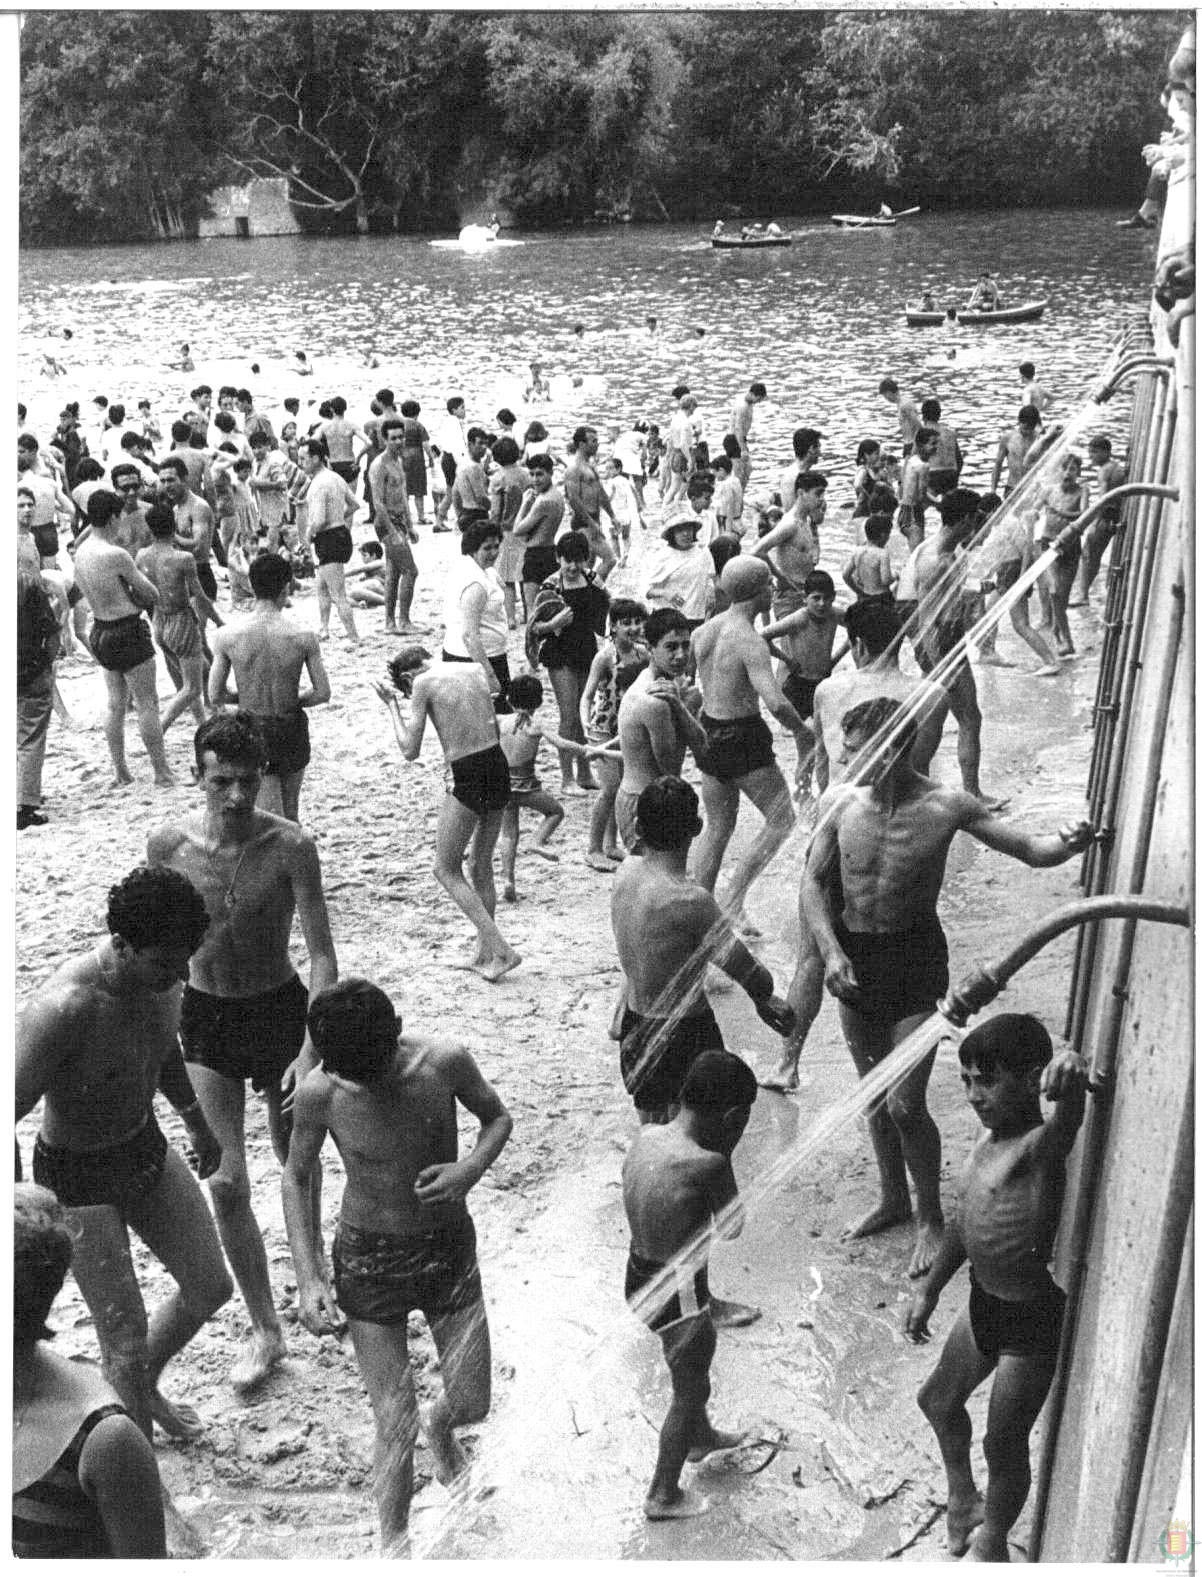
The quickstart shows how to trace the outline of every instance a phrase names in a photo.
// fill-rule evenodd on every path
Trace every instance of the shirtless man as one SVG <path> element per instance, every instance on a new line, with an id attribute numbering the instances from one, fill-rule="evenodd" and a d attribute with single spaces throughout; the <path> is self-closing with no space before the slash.
<path id="1" fill-rule="evenodd" d="M 359 636 L 345 586 L 344 567 L 353 554 L 353 541 L 350 528 L 357 509 L 356 495 L 345 479 L 326 464 L 326 452 L 320 440 L 310 439 L 299 445 L 301 467 L 310 480 L 302 506 L 301 540 L 306 548 L 311 544 L 317 561 L 315 576 L 319 617 L 319 639 L 328 639 L 331 604 L 336 606 L 347 637 L 356 646 Z"/>
<path id="2" fill-rule="evenodd" d="M 491 1382 L 490 1340 L 467 1195 L 500 1154 L 512 1130 L 511 1116 L 464 1046 L 401 1032 L 401 1023 L 385 993 L 366 980 L 350 978 L 320 995 L 309 1010 L 310 1031 L 320 1064 L 297 1089 L 293 1138 L 283 1182 L 284 1210 L 296 1276 L 301 1323 L 314 1335 L 335 1333 L 345 1315 L 376 1422 L 375 1484 L 383 1556 L 404 1554 L 419 1416 L 407 1343 L 407 1315 L 418 1309 L 427 1321 L 440 1359 L 441 1392 L 423 1420 L 437 1478 L 446 1485 L 462 1475 L 467 1465 L 453 1428 L 482 1420 L 489 1410 Z M 331 1292 L 313 1219 L 305 1205 L 326 1132 L 332 1134 L 347 1171 L 333 1251 L 334 1286 Z M 458 1106 L 476 1117 L 481 1128 L 471 1153 L 458 1157 Z"/>
<path id="3" fill-rule="evenodd" d="M 645 788 L 637 799 L 636 816 L 643 858 L 624 862 L 613 883 L 610 917 L 626 985 L 618 1036 L 622 1078 L 642 1124 L 669 1122 L 679 1107 L 681 1087 L 694 1060 L 705 1050 L 725 1050 L 722 1034 L 702 988 L 707 965 L 713 963 L 749 994 L 762 1021 L 780 1035 L 791 1031 L 794 1019 L 788 1004 L 775 994 L 772 974 L 737 940 L 711 895 L 686 874 L 690 845 L 701 829 L 696 792 L 676 776 L 665 776 Z M 759 1312 L 715 1299 L 711 1306 L 716 1323 L 746 1324 Z"/>
<path id="4" fill-rule="evenodd" d="M 799 428 L 791 435 L 794 458 L 781 474 L 778 487 L 782 508 L 787 512 L 793 508 L 802 477 L 816 467 L 821 457 L 821 433 L 815 429 Z"/>
<path id="5" fill-rule="evenodd" d="M 965 643 L 969 617 L 961 588 L 969 561 L 959 550 L 970 542 L 982 523 L 980 496 L 972 490 L 956 488 L 942 496 L 938 504 L 943 522 L 934 537 L 919 546 L 905 565 L 899 587 L 899 601 L 917 599 L 918 606 L 911 625 L 911 638 L 917 662 L 924 673 L 933 676 L 948 693 L 950 708 L 958 724 L 957 754 L 964 791 L 986 801 L 979 782 L 982 720 L 974 678 Z M 990 808 L 1000 809 L 1004 801 L 990 799 Z"/>
<path id="6" fill-rule="evenodd" d="M 129 463 L 114 465 L 110 473 L 112 488 L 122 498 L 122 511 L 112 524 L 113 539 L 136 559 L 136 554 L 149 545 L 150 535 L 147 525 L 147 510 L 142 501 L 143 479 L 137 467 Z"/>
<path id="7" fill-rule="evenodd" d="M 843 718 L 843 755 L 852 764 L 857 783 L 843 785 L 830 799 L 811 844 L 802 881 L 802 906 L 811 932 L 825 963 L 825 985 L 838 1000 L 844 1035 L 857 1070 L 863 1078 L 931 1014 L 948 985 L 947 946 L 936 912 L 948 851 L 959 830 L 1035 869 L 1060 865 L 1084 849 L 1093 834 L 1087 821 L 1063 825 L 1055 836 L 1037 836 L 1008 826 L 970 793 L 938 785 L 916 772 L 909 758 L 914 724 L 893 727 L 901 703 L 879 698 L 853 707 Z M 936 1055 L 933 1050 L 868 1117 L 881 1185 L 880 1203 L 844 1234 L 855 1239 L 910 1219 L 912 1211 L 906 1171 L 914 1181 L 918 1235 L 908 1271 L 915 1278 L 929 1271 L 945 1228 L 939 1195 L 940 1135 L 925 1106 L 925 1090 Z"/>
<path id="8" fill-rule="evenodd" d="M 219 629 L 224 622 L 200 585 L 193 556 L 175 546 L 175 521 L 173 511 L 165 501 L 153 504 L 146 519 L 152 542 L 137 555 L 136 566 L 156 588 L 160 597 L 152 619 L 155 640 L 162 652 L 177 693 L 160 716 L 163 733 L 188 708 L 198 725 L 204 721 L 204 659 L 199 618 L 210 619 Z"/>
<path id="9" fill-rule="evenodd" d="M 572 518 L 572 527 L 585 533 L 601 566 L 597 577 L 603 585 L 616 561 L 616 556 L 601 525 L 601 513 L 608 515 L 615 537 L 618 532 L 618 525 L 601 479 L 593 462 L 598 452 L 599 442 L 597 429 L 582 425 L 573 432 L 571 457 L 567 464 L 563 480 L 563 494 Z"/>
<path id="10" fill-rule="evenodd" d="M 419 539 L 413 524 L 404 469 L 401 459 L 406 424 L 397 415 L 383 418 L 379 431 L 385 448 L 372 462 L 367 473 L 367 487 L 372 504 L 374 530 L 383 547 L 385 560 L 384 629 L 389 634 L 419 634 L 410 618 L 418 571 L 411 544 Z"/>
<path id="11" fill-rule="evenodd" d="M 94 1321 L 105 1376 L 149 1440 L 153 1421 L 173 1436 L 196 1436 L 203 1426 L 193 1409 L 166 1400 L 158 1386 L 163 1368 L 229 1298 L 233 1289 L 198 1182 L 161 1133 L 152 1109 L 159 1088 L 185 1124 L 201 1178 L 214 1173 L 221 1159 L 219 1145 L 197 1102 L 178 1047 L 179 985 L 208 924 L 201 897 L 178 873 L 139 867 L 109 891 L 106 936 L 82 957 L 67 962 L 32 995 L 19 1020 L 16 1039 L 16 1118 L 24 1118 L 44 1098 L 42 1124 L 34 1154 L 33 1176 L 71 1210 L 77 1233 L 72 1269 Z M 128 1241 L 131 1225 L 173 1279 L 176 1288 L 147 1320 Z"/>
<path id="12" fill-rule="evenodd" d="M 510 791 L 509 766 L 501 749 L 493 700 L 478 664 L 434 663 L 425 648 L 411 645 L 396 655 L 388 667 L 393 686 L 377 683 L 373 686 L 389 713 L 401 753 L 408 762 L 419 758 L 427 718 L 439 737 L 451 781 L 440 808 L 436 840 L 434 872 L 436 879 L 476 929 L 477 946 L 466 966 L 493 984 L 522 962 L 519 954 L 506 942 L 495 923 L 496 893 L 492 861 Z M 464 876 L 463 861 L 471 843 L 471 882 Z M 412 713 L 407 720 L 399 705 L 401 696 L 412 700 Z"/>
<path id="13" fill-rule="evenodd" d="M 148 862 L 182 872 L 202 895 L 210 922 L 205 939 L 192 958 L 179 1021 L 180 1046 L 204 1113 L 221 1146 L 221 1162 L 208 1181 L 221 1240 L 248 1310 L 252 1329 L 249 1346 L 230 1372 L 231 1385 L 245 1392 L 260 1383 L 285 1354 L 285 1342 L 273 1301 L 264 1245 L 251 1208 L 244 1130 L 246 1080 L 266 1097 L 270 1139 L 281 1166 L 287 1155 L 291 1122 L 284 1110 L 285 1096 L 314 1063 L 304 1027 L 309 996 L 336 982 L 337 972 L 316 846 L 297 825 L 256 808 L 263 754 L 263 740 L 254 722 L 240 714 L 218 714 L 201 725 L 195 736 L 196 772 L 205 808 L 150 833 Z M 288 945 L 294 916 L 298 917 L 310 961 L 310 991 L 306 991 L 292 964 Z M 311 1201 L 315 1220 L 320 1216 L 319 1178 Z"/>
<path id="14" fill-rule="evenodd" d="M 768 398 L 765 383 L 757 381 L 751 383 L 747 391 L 736 398 L 732 409 L 730 431 L 739 444 L 739 456 L 734 466 L 734 471 L 742 486 L 746 487 L 750 475 L 751 463 L 749 444 L 749 435 L 756 405 Z"/>
<path id="15" fill-rule="evenodd" d="M 751 550 L 751 557 L 766 560 L 777 583 L 771 605 L 773 617 L 779 620 L 805 605 L 805 579 L 817 565 L 820 555 L 818 528 L 825 517 L 827 478 L 821 472 L 809 471 L 798 476 L 796 501 L 777 524 L 755 543 Z"/>
<path id="16" fill-rule="evenodd" d="M 514 523 L 514 534 L 526 543 L 522 569 L 522 587 L 524 606 L 532 612 L 541 584 L 555 573 L 558 565 L 555 544 L 566 506 L 562 491 L 553 484 L 553 463 L 549 455 L 534 455 L 527 464 L 531 485 L 524 495 Z"/>
<path id="17" fill-rule="evenodd" d="M 788 786 L 775 760 L 770 730 L 760 715 L 761 700 L 796 740 L 799 759 L 809 737 L 804 720 L 785 696 L 772 671 L 768 649 L 754 626 L 757 616 L 769 609 L 772 591 L 771 573 L 762 561 L 749 556 L 733 559 L 722 572 L 721 584 L 732 605 L 695 631 L 692 645 L 705 704 L 699 720 L 706 733 L 706 747 L 698 755 L 707 823 L 694 862 L 694 877 L 709 893 L 714 891 L 722 859 L 735 828 L 741 795 L 746 795 L 765 818 L 762 830 L 732 877 L 724 907 L 738 925 L 747 890 L 792 831 L 794 814 Z"/>
<path id="18" fill-rule="evenodd" d="M 903 456 L 908 456 L 913 450 L 916 433 L 921 425 L 921 418 L 918 406 L 912 397 L 902 394 L 896 381 L 891 378 L 885 378 L 879 384 L 877 392 L 897 409 L 899 433 Z"/>
<path id="19" fill-rule="evenodd" d="M 263 807 L 298 823 L 301 785 L 311 756 L 307 709 L 330 701 L 331 689 L 321 656 L 317 634 L 293 623 L 283 612 L 292 584 L 291 566 L 280 554 L 262 553 L 251 562 L 248 575 L 256 600 L 248 618 L 214 636 L 208 698 L 215 707 L 233 703 L 252 716 L 263 736 L 266 752 L 261 772 L 268 781 Z M 301 672 L 307 672 L 310 688 L 301 692 Z M 236 694 L 227 688 L 232 669 Z"/>
<path id="20" fill-rule="evenodd" d="M 191 553 L 196 560 L 199 583 L 208 597 L 215 602 L 217 595 L 217 584 L 211 562 L 214 522 L 213 512 L 208 503 L 190 488 L 188 480 L 188 469 L 183 459 L 174 454 L 167 454 L 160 466 L 160 485 L 163 493 L 174 510 L 176 526 L 176 546 Z M 202 620 L 202 639 L 205 626 Z"/>
<path id="21" fill-rule="evenodd" d="M 643 640 L 648 649 L 649 665 L 628 688 L 618 708 L 618 734 L 623 770 L 614 805 L 616 827 L 628 852 L 634 856 L 643 852 L 637 826 L 637 802 L 642 790 L 663 776 L 679 776 L 687 748 L 696 754 L 705 748 L 706 734 L 686 706 L 678 686 L 688 667 L 691 627 L 688 620 L 674 608 L 654 610 L 644 624 Z"/>
<path id="22" fill-rule="evenodd" d="M 133 782 L 125 757 L 125 722 L 131 693 L 137 710 L 138 727 L 159 787 L 172 787 L 176 781 L 167 763 L 158 708 L 154 649 L 143 611 L 158 605 L 158 590 L 137 567 L 127 551 L 114 541 L 114 527 L 121 505 L 114 494 L 98 489 L 88 498 L 89 534 L 78 546 L 75 557 L 75 580 L 94 615 L 88 638 L 89 647 L 103 671 L 109 700 L 104 728 L 118 786 Z"/>
<path id="23" fill-rule="evenodd" d="M 858 603 L 847 609 L 846 626 L 855 670 L 836 673 L 819 683 L 814 692 L 813 721 L 815 740 L 814 774 L 820 794 L 844 781 L 847 772 L 842 753 L 842 716 L 855 705 L 881 696 L 906 704 L 898 720 L 913 716 L 916 732 L 909 758 L 916 771 L 924 775 L 939 744 L 948 710 L 947 694 L 940 686 L 902 674 L 898 665 L 899 639 L 896 614 L 887 606 Z M 796 1016 L 796 1028 L 785 1041 L 779 1065 L 759 1082 L 764 1088 L 787 1093 L 799 1089 L 799 1057 L 822 1002 L 824 964 L 807 924 L 799 892 L 799 956 L 787 999 Z"/>

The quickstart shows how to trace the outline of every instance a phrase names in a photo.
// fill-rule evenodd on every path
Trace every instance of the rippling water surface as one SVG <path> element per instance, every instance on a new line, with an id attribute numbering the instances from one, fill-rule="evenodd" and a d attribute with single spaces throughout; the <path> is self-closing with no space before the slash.
<path id="1" fill-rule="evenodd" d="M 771 402 L 757 413 L 753 435 L 762 479 L 789 456 L 789 431 L 803 423 L 827 434 L 825 467 L 846 497 L 856 443 L 863 437 L 894 438 L 894 415 L 875 392 L 882 375 L 939 395 L 967 453 L 966 482 L 985 483 L 1000 431 L 1017 409 L 1017 362 L 1030 358 L 1057 395 L 1056 415 L 1094 375 L 1124 322 L 1146 302 L 1152 247 L 1140 235 L 1115 231 L 1112 212 L 1076 210 L 917 217 L 887 231 L 846 232 L 812 221 L 800 222 L 792 248 L 750 253 L 714 251 L 701 227 L 625 227 L 559 234 L 513 235 L 525 245 L 469 255 L 415 238 L 213 240 L 127 248 L 59 249 L 21 254 L 21 395 L 41 418 L 69 396 L 153 397 L 161 415 L 173 415 L 199 377 L 249 385 L 266 407 L 291 391 L 318 398 L 341 391 L 360 405 L 383 383 L 421 400 L 426 418 L 441 412 L 447 392 L 464 392 L 472 419 L 490 418 L 501 401 L 515 405 L 531 358 L 543 361 L 549 375 L 583 374 L 586 384 L 537 412 L 561 440 L 579 420 L 667 419 L 667 392 L 678 379 L 689 382 L 711 416 L 707 434 L 717 448 L 733 395 L 753 377 L 767 382 Z M 998 275 L 1007 303 L 1046 296 L 1050 304 L 1041 323 L 986 329 L 908 329 L 902 305 L 928 287 L 942 304 L 960 303 L 983 267 Z M 66 324 L 76 331 L 65 378 L 49 381 L 37 371 L 38 339 Z M 192 343 L 196 375 L 171 373 L 162 366 L 184 338 Z M 318 370 L 313 380 L 293 379 L 283 358 L 302 345 Z M 372 346 L 381 366 L 369 371 L 357 352 Z M 653 312 L 664 327 L 653 341 L 642 326 Z M 589 331 L 582 345 L 570 333 L 578 320 Z"/>

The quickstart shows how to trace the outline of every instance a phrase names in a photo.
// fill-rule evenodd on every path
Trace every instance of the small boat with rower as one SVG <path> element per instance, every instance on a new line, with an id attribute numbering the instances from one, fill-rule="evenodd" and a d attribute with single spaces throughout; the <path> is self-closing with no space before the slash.
<path id="1" fill-rule="evenodd" d="M 935 326 L 949 323 L 968 326 L 976 326 L 1016 324 L 1038 321 L 1048 305 L 1047 298 L 1025 302 L 1011 307 L 1002 307 L 986 310 L 976 308 L 959 310 L 955 308 L 943 310 L 907 303 L 905 313 L 908 327 Z"/>
<path id="2" fill-rule="evenodd" d="M 711 245 L 716 248 L 746 250 L 792 246 L 792 235 L 784 233 L 774 221 L 765 228 L 762 224 L 744 225 L 738 235 L 727 234 L 724 221 L 718 220 L 711 234 Z"/>
<path id="3" fill-rule="evenodd" d="M 847 229 L 866 229 L 894 227 L 899 219 L 911 216 L 921 211 L 917 206 L 895 213 L 882 204 L 882 212 L 875 216 L 848 214 L 833 214 L 830 221 L 837 227 Z"/>

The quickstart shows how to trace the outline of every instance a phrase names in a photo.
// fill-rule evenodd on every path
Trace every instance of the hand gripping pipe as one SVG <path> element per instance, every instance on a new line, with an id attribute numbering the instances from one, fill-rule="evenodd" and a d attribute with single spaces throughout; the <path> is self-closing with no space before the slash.
<path id="1" fill-rule="evenodd" d="M 1098 404 L 1106 403 L 1127 378 L 1139 372 L 1150 372 L 1157 376 L 1168 378 L 1176 364 L 1174 358 L 1163 358 L 1150 355 L 1141 355 L 1121 362 L 1114 372 L 1102 380 L 1091 393 L 1091 399 Z"/>
<path id="2" fill-rule="evenodd" d="M 1102 495 L 1093 505 L 1059 533 L 1053 545 L 1061 553 L 1099 517 L 1105 508 L 1127 497 L 1150 497 L 1178 502 L 1180 494 L 1177 488 L 1159 484 L 1145 483 L 1125 483 Z"/>
<path id="3" fill-rule="evenodd" d="M 1111 918 L 1141 919 L 1181 926 L 1191 925 L 1189 908 L 1140 895 L 1105 894 L 1078 900 L 1049 914 L 1007 953 L 973 972 L 951 989 L 938 1005 L 939 1011 L 959 1028 L 1003 991 L 1015 973 L 1040 952 L 1047 943 L 1068 930 L 1094 921 Z"/>

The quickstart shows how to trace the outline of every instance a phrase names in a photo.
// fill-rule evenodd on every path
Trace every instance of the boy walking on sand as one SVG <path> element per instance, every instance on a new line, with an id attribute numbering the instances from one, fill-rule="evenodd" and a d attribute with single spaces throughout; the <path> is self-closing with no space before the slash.
<path id="1" fill-rule="evenodd" d="M 680 1110 L 669 1124 L 641 1126 L 623 1165 L 624 1204 L 632 1235 L 624 1291 L 632 1312 L 660 1336 L 672 1384 L 672 1400 L 660 1434 L 656 1467 L 643 1507 L 649 1521 L 701 1516 L 709 1507 L 704 1497 L 678 1483 L 684 1464 L 739 1445 L 745 1436 L 719 1432 L 708 1419 L 709 1370 L 717 1345 L 708 1284 L 708 1249 L 712 1236 L 736 1237 L 742 1231 L 743 1215 L 731 1162 L 732 1151 L 744 1132 L 756 1094 L 755 1076 L 741 1059 L 726 1051 L 706 1050 L 695 1060 L 682 1085 Z"/>
<path id="2" fill-rule="evenodd" d="M 917 1344 L 929 1340 L 928 1321 L 942 1290 L 966 1258 L 970 1265 L 970 1298 L 950 1332 L 935 1370 L 918 1393 L 918 1403 L 935 1431 L 948 1475 L 948 1549 L 980 1561 L 1009 1561 L 1007 1535 L 1020 1514 L 1030 1488 L 1029 1435 L 1047 1395 L 1056 1367 L 1065 1298 L 1048 1270 L 1064 1192 L 1065 1163 L 1084 1115 L 1087 1067 L 1082 1058 L 1068 1051 L 1054 1058 L 1047 1030 L 1030 1014 L 1002 1014 L 973 1030 L 959 1046 L 961 1074 L 968 1100 L 987 1131 L 969 1157 L 956 1220 L 949 1225 L 930 1269 L 912 1297 L 905 1332 Z M 989 1474 L 984 1500 L 978 1493 L 970 1466 L 971 1422 L 965 1407 L 966 1399 L 996 1370 L 983 1446 Z M 1055 1108 L 1045 1122 L 1039 1104 L 1040 1088 Z"/>

